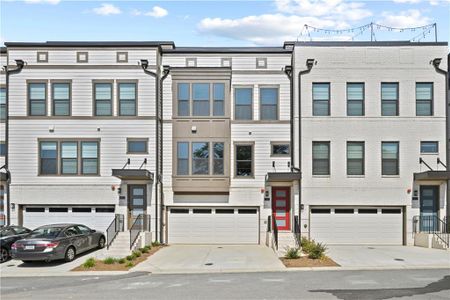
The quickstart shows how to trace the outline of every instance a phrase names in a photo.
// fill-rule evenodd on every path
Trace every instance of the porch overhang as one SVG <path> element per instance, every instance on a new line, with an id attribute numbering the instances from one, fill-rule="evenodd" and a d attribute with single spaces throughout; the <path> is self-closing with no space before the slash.
<path id="1" fill-rule="evenodd" d="M 112 176 L 116 177 L 122 180 L 142 180 L 149 181 L 153 182 L 153 173 L 145 169 L 112 169 Z"/>
<path id="2" fill-rule="evenodd" d="M 445 181 L 450 179 L 450 171 L 443 171 L 445 170 L 439 171 L 430 171 L 432 170 L 418 173 L 414 173 L 414 181 Z"/>
<path id="3" fill-rule="evenodd" d="M 284 182 L 300 180 L 301 178 L 301 173 L 299 172 L 268 172 L 266 176 L 266 181 L 269 182 Z"/>

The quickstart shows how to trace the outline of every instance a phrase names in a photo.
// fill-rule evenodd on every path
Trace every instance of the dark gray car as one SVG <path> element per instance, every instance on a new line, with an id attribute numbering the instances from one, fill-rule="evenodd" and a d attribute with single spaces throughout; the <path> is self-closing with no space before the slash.
<path id="1" fill-rule="evenodd" d="M 106 239 L 103 234 L 80 224 L 55 224 L 42 226 L 34 230 L 24 239 L 16 241 L 11 248 L 12 258 L 25 262 L 34 261 L 49 261 L 63 259 L 68 262 L 73 260 L 76 255 L 95 248 L 104 248 Z"/>

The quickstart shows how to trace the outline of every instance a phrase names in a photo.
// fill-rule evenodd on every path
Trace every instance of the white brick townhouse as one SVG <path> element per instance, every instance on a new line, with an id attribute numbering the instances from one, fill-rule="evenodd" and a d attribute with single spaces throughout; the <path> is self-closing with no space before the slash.
<path id="1" fill-rule="evenodd" d="M 447 43 L 372 42 L 287 42 L 281 47 L 177 47 L 171 42 L 47 42 L 43 43 L 6 43 L 8 64 L 12 70 L 18 59 L 25 62 L 23 69 L 9 76 L 8 135 L 1 138 L 8 143 L 8 162 L 3 172 L 10 171 L 9 195 L 10 222 L 31 227 L 54 222 L 80 222 L 104 231 L 116 215 L 122 215 L 126 231 L 138 215 L 150 215 L 150 226 L 155 238 L 168 243 L 267 243 L 268 229 L 275 230 L 271 220 L 275 220 L 280 235 L 300 231 L 304 235 L 326 243 L 389 244 L 410 244 L 413 240 L 413 216 L 430 215 L 443 219 L 446 215 L 447 183 L 450 174 L 446 171 L 446 76 L 437 72 L 431 61 L 441 57 L 439 68 L 447 70 Z"/>

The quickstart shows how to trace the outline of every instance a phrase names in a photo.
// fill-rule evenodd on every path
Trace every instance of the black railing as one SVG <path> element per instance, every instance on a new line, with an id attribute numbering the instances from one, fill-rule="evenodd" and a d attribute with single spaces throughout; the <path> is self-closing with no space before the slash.
<path id="1" fill-rule="evenodd" d="M 296 239 L 297 245 L 299 248 L 301 245 L 301 229 L 299 220 L 299 216 L 294 216 L 294 235 Z"/>
<path id="2" fill-rule="evenodd" d="M 132 249 L 133 244 L 134 244 L 139 236 L 140 233 L 144 231 L 150 231 L 150 215 L 139 214 L 136 218 L 135 218 L 133 223 L 130 228 L 130 249 Z"/>
<path id="3" fill-rule="evenodd" d="M 449 221 L 450 219 L 448 216 L 444 218 L 444 220 L 439 219 L 436 215 L 429 215 L 425 216 L 421 215 L 419 216 L 413 216 L 413 232 L 418 233 L 416 232 L 421 232 L 433 234 L 439 238 L 447 247 L 449 247 L 450 241 L 450 225 Z"/>
<path id="4" fill-rule="evenodd" d="M 268 216 L 268 222 L 267 231 L 273 233 L 273 240 L 275 247 L 276 250 L 278 250 L 278 228 L 275 219 L 272 219 L 272 216 Z"/>
<path id="5" fill-rule="evenodd" d="M 116 214 L 114 218 L 108 227 L 106 231 L 107 237 L 107 242 L 106 244 L 108 250 L 110 246 L 117 235 L 119 231 L 123 231 L 123 219 L 124 215 Z"/>

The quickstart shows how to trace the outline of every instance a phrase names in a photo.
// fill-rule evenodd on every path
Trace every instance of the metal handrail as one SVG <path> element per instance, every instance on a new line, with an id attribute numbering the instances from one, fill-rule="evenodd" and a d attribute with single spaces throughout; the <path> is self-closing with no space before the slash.
<path id="1" fill-rule="evenodd" d="M 449 221 L 450 219 L 447 215 L 444 220 L 439 219 L 437 216 L 433 215 L 425 216 L 422 215 L 418 216 L 413 216 L 413 233 L 421 232 L 433 234 L 438 238 L 448 247 L 450 243 L 450 225 Z"/>
<path id="2" fill-rule="evenodd" d="M 121 223 L 120 221 L 122 216 L 123 219 L 123 215 L 117 214 L 116 214 L 114 218 L 108 227 L 106 231 L 107 237 L 107 241 L 106 245 L 108 250 L 110 246 L 116 237 L 119 231 L 121 231 Z M 122 230 L 123 232 L 123 227 Z"/>
<path id="3" fill-rule="evenodd" d="M 268 216 L 268 232 L 273 232 L 274 239 L 273 241 L 275 245 L 275 249 L 278 250 L 278 226 L 277 226 L 275 218 L 273 218 L 270 216 Z"/>
<path id="4" fill-rule="evenodd" d="M 134 221 L 130 228 L 130 248 L 131 250 L 133 246 L 139 236 L 140 233 L 144 231 L 150 231 L 150 215 L 140 214 L 139 214 Z"/>
<path id="5" fill-rule="evenodd" d="M 297 246 L 300 247 L 301 245 L 301 229 L 299 220 L 299 216 L 294 216 L 294 235 L 296 239 L 297 243 Z"/>

